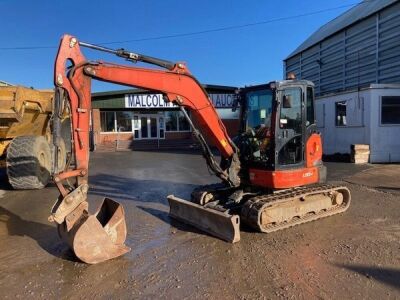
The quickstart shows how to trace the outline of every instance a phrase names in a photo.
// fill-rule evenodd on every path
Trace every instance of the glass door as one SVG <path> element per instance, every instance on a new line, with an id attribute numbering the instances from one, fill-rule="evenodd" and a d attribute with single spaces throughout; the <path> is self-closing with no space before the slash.
<path id="1" fill-rule="evenodd" d="M 134 139 L 158 139 L 159 137 L 164 138 L 164 126 L 162 123 L 162 133 L 160 130 L 160 122 L 164 122 L 163 118 L 156 115 L 144 115 L 140 114 L 133 117 L 133 123 Z M 161 118 L 161 120 L 158 119 Z"/>
<path id="2" fill-rule="evenodd" d="M 134 139 L 140 139 L 140 125 L 139 127 L 140 123 L 139 116 L 137 115 L 135 115 L 133 116 L 132 125 L 134 137 Z"/>
<path id="3" fill-rule="evenodd" d="M 140 123 L 141 137 L 142 139 L 146 139 L 149 138 L 148 121 L 148 117 L 146 116 L 141 116 L 140 119 Z"/>
<path id="4" fill-rule="evenodd" d="M 158 117 L 159 131 L 159 137 L 160 139 L 164 139 L 165 137 L 165 129 L 164 116 L 162 115 Z"/>
<path id="5" fill-rule="evenodd" d="M 148 132 L 150 132 L 150 138 L 158 138 L 158 117 L 156 116 L 150 116 L 152 117 L 148 117 Z"/>
<path id="6" fill-rule="evenodd" d="M 281 98 L 280 104 L 279 123 L 279 127 L 277 131 L 277 134 L 279 138 L 277 143 L 278 157 L 278 165 L 282 167 L 289 165 L 302 164 L 303 162 L 303 153 L 304 147 L 303 132 L 304 128 L 303 123 L 304 107 L 303 103 L 302 88 L 293 87 L 282 90 L 280 94 Z"/>

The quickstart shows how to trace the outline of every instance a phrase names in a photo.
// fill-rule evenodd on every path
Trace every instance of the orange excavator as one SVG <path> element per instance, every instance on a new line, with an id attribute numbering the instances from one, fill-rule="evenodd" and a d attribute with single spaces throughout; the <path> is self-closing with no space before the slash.
<path id="1" fill-rule="evenodd" d="M 55 147 L 60 147 L 60 120 L 56 119 L 67 106 L 71 114 L 72 124 L 71 128 L 73 157 L 64 170 L 53 177 L 60 193 L 48 220 L 56 222 L 60 237 L 67 242 L 79 259 L 87 263 L 94 264 L 122 255 L 131 249 L 124 244 L 127 232 L 123 207 L 111 199 L 106 198 L 94 216 L 88 212 L 89 127 L 91 104 L 91 79 L 161 92 L 167 101 L 173 102 L 180 107 L 201 147 L 203 156 L 210 170 L 221 179 L 221 183 L 196 188 L 192 193 L 191 200 L 184 200 L 172 195 L 168 196 L 171 217 L 232 243 L 240 241 L 240 223 L 242 222 L 259 231 L 268 233 L 343 212 L 349 207 L 351 198 L 349 190 L 343 186 L 326 185 L 326 168 L 322 162 L 322 147 L 321 138 L 316 128 L 314 114 L 314 86 L 310 81 L 290 79 L 239 89 L 233 109 L 240 109 L 241 130 L 238 136 L 231 139 L 204 89 L 183 63 L 176 63 L 120 49 L 116 50 L 79 41 L 74 36 L 64 35 L 60 44 L 55 64 L 54 82 L 56 89 L 56 116 L 53 120 L 53 140 Z M 110 53 L 135 63 L 140 62 L 154 65 L 159 68 L 147 68 L 114 64 L 101 61 L 88 61 L 81 51 L 83 47 Z M 222 160 L 217 162 L 209 145 L 218 148 Z M 195 122 L 188 117 L 187 108 L 190 112 Z"/>

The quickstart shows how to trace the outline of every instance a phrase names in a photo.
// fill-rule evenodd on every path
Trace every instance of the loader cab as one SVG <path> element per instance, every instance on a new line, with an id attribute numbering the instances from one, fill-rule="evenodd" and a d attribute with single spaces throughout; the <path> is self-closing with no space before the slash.
<path id="1" fill-rule="evenodd" d="M 243 88 L 240 93 L 241 117 L 240 135 L 235 140 L 240 150 L 241 159 L 247 167 L 271 170 L 282 170 L 305 167 L 305 146 L 309 136 L 316 131 L 314 108 L 314 83 L 304 80 L 285 80 L 271 82 L 266 84 Z"/>

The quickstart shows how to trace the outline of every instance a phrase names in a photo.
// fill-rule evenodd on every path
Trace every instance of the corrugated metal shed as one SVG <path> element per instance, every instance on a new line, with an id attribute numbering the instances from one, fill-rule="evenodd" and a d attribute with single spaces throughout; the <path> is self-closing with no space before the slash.
<path id="1" fill-rule="evenodd" d="M 322 26 L 288 56 L 289 58 L 303 51 L 319 42 L 333 34 L 373 14 L 387 6 L 398 1 L 399 0 L 366 0 L 357 5 L 336 18 L 326 24 Z"/>
<path id="2" fill-rule="evenodd" d="M 318 95 L 357 88 L 373 83 L 400 83 L 400 0 L 370 0 L 365 1 L 323 26 L 293 52 L 285 61 L 285 73 L 294 72 L 299 78 L 313 81 L 316 85 L 316 94 Z"/>

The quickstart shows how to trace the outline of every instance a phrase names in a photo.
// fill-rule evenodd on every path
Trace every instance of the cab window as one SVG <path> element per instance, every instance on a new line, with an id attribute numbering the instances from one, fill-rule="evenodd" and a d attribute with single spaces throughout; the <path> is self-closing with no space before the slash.
<path id="1" fill-rule="evenodd" d="M 255 128 L 264 127 L 271 128 L 272 100 L 272 94 L 271 90 L 262 90 L 260 91 L 256 91 L 247 93 L 246 97 L 247 103 L 247 127 L 255 129 Z"/>
<path id="2" fill-rule="evenodd" d="M 302 132 L 302 117 L 301 94 L 301 89 L 297 88 L 288 88 L 283 91 L 281 107 L 280 118 L 280 128 L 285 129 L 293 129 L 296 133 L 301 134 Z"/>
<path id="3" fill-rule="evenodd" d="M 307 126 L 311 125 L 315 123 L 314 106 L 314 95 L 313 88 L 308 86 L 307 91 L 306 112 L 307 116 L 306 115 L 307 120 L 306 125 Z"/>
<path id="4" fill-rule="evenodd" d="M 280 117 L 279 121 L 281 132 L 281 137 L 286 140 L 284 146 L 279 150 L 278 157 L 278 165 L 284 165 L 297 164 L 301 162 L 303 158 L 302 143 L 302 90 L 299 88 L 287 88 L 282 91 L 282 95 L 280 107 Z"/>

